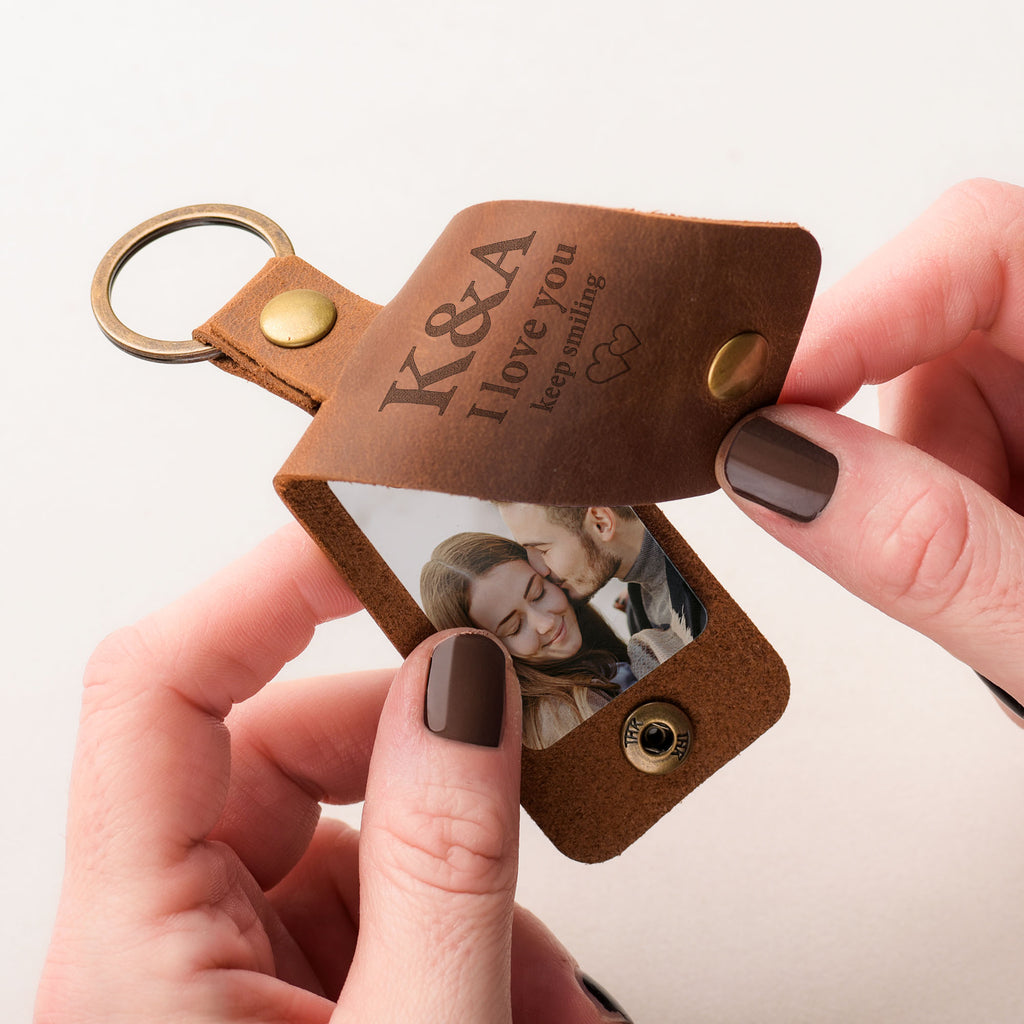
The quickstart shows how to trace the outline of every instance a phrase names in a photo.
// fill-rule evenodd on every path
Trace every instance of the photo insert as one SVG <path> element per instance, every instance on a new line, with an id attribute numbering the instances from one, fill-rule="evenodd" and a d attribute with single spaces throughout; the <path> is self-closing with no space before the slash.
<path id="1" fill-rule="evenodd" d="M 469 625 L 491 632 L 510 651 L 523 694 L 523 743 L 532 749 L 550 746 L 699 636 L 708 622 L 705 607 L 630 507 L 573 507 L 491 503 L 475 499 L 365 485 L 331 483 L 335 495 L 438 630 Z"/>

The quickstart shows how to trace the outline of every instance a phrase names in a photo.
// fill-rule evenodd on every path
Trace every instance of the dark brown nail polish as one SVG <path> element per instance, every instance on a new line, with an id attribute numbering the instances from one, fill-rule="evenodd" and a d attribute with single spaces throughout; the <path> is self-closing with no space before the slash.
<path id="1" fill-rule="evenodd" d="M 1018 701 L 1004 690 L 976 671 L 976 674 L 981 680 L 990 690 L 1000 703 L 1009 710 L 1019 717 L 1024 718 L 1024 706 Z"/>
<path id="2" fill-rule="evenodd" d="M 604 1010 L 617 1015 L 628 1024 L 632 1024 L 632 1020 L 608 993 L 589 976 L 581 973 L 578 977 L 581 985 L 591 998 Z"/>
<path id="3" fill-rule="evenodd" d="M 500 743 L 505 701 L 505 657 L 503 649 L 497 642 L 482 634 L 458 634 L 447 638 L 436 646 L 431 657 L 426 692 L 424 720 L 428 729 L 438 735 L 457 741 L 496 748 Z"/>
<path id="4" fill-rule="evenodd" d="M 770 420 L 760 416 L 746 422 L 735 435 L 724 461 L 724 473 L 732 489 L 739 495 L 797 521 L 808 522 L 816 518 L 826 506 L 834 491 L 838 477 L 838 461 L 831 453 Z"/>

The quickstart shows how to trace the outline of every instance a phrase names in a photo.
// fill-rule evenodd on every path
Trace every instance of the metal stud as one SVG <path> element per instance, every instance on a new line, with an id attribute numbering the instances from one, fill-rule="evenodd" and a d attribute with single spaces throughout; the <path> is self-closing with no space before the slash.
<path id="1" fill-rule="evenodd" d="M 764 337 L 757 333 L 747 332 L 735 336 L 723 344 L 715 355 L 708 373 L 708 386 L 711 393 L 717 400 L 726 401 L 745 396 L 756 387 L 763 377 L 768 362 L 768 344 Z"/>
<path id="2" fill-rule="evenodd" d="M 310 345 L 320 340 L 328 334 L 336 322 L 337 312 L 334 304 L 328 297 L 317 291 L 309 289 L 295 289 L 278 294 L 265 305 L 260 316 L 260 327 L 267 340 L 281 347 L 297 348 Z"/>
<path id="3" fill-rule="evenodd" d="M 621 743 L 624 754 L 633 766 L 646 774 L 667 774 L 680 766 L 689 754 L 693 745 L 693 726 L 688 716 L 678 706 L 665 702 L 650 702 L 637 708 L 627 716 L 622 728 Z"/>

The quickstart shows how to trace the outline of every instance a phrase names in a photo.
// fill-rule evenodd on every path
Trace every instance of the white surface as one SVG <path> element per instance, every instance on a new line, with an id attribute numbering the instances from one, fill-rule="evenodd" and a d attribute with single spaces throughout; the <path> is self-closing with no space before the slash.
<path id="1" fill-rule="evenodd" d="M 286 520 L 270 482 L 305 427 L 305 414 L 207 366 L 163 368 L 124 357 L 97 333 L 87 305 L 95 263 L 123 231 L 155 213 L 192 202 L 230 202 L 261 209 L 287 229 L 301 256 L 359 294 L 386 302 L 456 211 L 486 198 L 541 198 L 734 219 L 799 221 L 820 240 L 826 285 L 904 225 L 947 185 L 974 174 L 1023 180 L 1024 12 L 1017 0 L 981 0 L 970 5 L 773 3 L 327 3 L 97 3 L 18 6 L 6 13 L 2 86 L 4 367 L 3 619 L 9 668 L 0 695 L 2 832 L 0 1001 L 4 1021 L 27 1019 L 59 890 L 64 812 L 82 664 L 100 636 L 185 590 Z M 1010 1024 L 1024 1018 L 1019 949 L 1024 938 L 1024 742 L 963 665 L 857 602 L 756 530 L 719 494 L 670 507 L 676 525 L 787 660 L 793 681 L 790 710 L 775 729 L 696 792 L 616 862 L 589 868 L 566 861 L 525 821 L 520 893 L 638 1021 Z M 177 274 L 175 256 L 197 250 L 179 235 L 146 254 L 117 296 L 125 319 L 158 333 L 186 335 L 264 262 L 261 244 L 238 233 L 205 229 L 196 273 Z M 362 616 L 324 628 L 293 672 L 323 672 L 396 660 L 370 621 Z M 869 395 L 852 410 L 871 419 Z"/>

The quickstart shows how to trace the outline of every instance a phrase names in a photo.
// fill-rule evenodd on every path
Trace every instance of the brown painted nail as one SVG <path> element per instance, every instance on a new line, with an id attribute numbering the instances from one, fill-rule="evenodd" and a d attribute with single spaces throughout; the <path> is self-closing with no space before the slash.
<path id="1" fill-rule="evenodd" d="M 976 674 L 981 680 L 990 690 L 997 699 L 1009 710 L 1019 717 L 1024 718 L 1024 706 L 1008 693 L 985 677 L 976 671 Z"/>
<path id="2" fill-rule="evenodd" d="M 627 1024 L 632 1024 L 632 1020 L 615 1000 L 605 990 L 586 974 L 581 973 L 577 976 L 581 986 L 601 1009 L 616 1015 Z"/>
<path id="3" fill-rule="evenodd" d="M 724 473 L 732 489 L 739 495 L 797 521 L 808 522 L 816 518 L 826 506 L 834 491 L 838 477 L 838 461 L 831 453 L 770 420 L 760 416 L 746 422 L 735 435 L 724 461 Z"/>
<path id="4" fill-rule="evenodd" d="M 431 657 L 426 692 L 424 720 L 428 729 L 438 735 L 457 741 L 496 748 L 500 743 L 505 701 L 505 657 L 502 646 L 483 634 L 458 634 L 447 638 L 436 646 Z"/>

